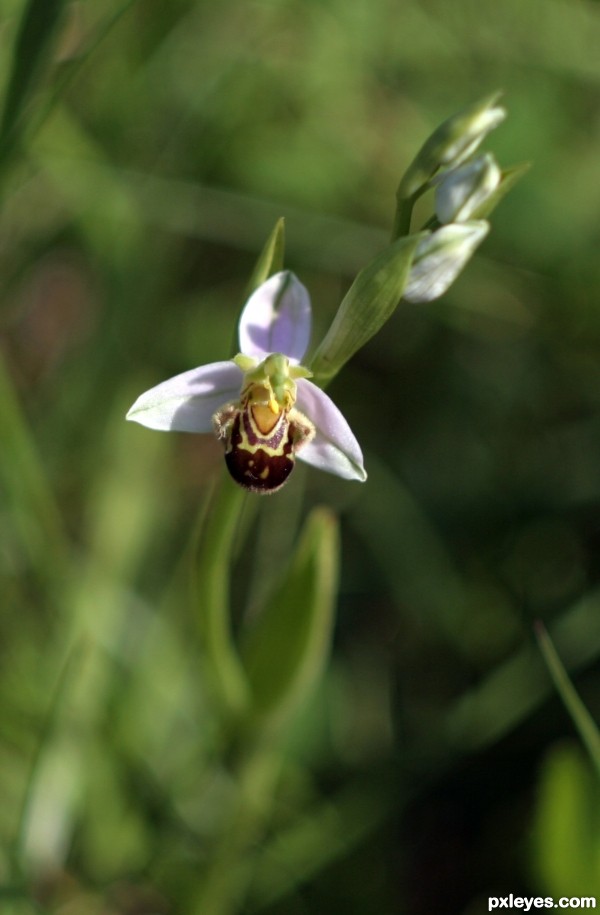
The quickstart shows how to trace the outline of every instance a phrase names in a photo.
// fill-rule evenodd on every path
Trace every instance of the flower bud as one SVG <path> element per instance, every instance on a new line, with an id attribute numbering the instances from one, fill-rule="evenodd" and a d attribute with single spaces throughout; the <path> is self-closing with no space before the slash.
<path id="1" fill-rule="evenodd" d="M 435 195 L 435 211 L 440 223 L 465 222 L 478 213 L 479 208 L 489 199 L 499 185 L 502 176 L 501 171 L 492 154 L 486 153 L 442 174 L 436 184 Z"/>
<path id="2" fill-rule="evenodd" d="M 438 127 L 423 145 L 402 179 L 397 194 L 399 200 L 409 198 L 423 188 L 440 167 L 454 168 L 466 160 L 478 147 L 488 133 L 504 120 L 506 113 L 505 109 L 496 104 L 500 93 L 496 93 L 451 117 Z"/>
<path id="3" fill-rule="evenodd" d="M 454 281 L 489 230 L 489 225 L 485 220 L 468 222 L 448 225 L 444 226 L 421 240 L 417 246 L 407 285 L 404 290 L 403 297 L 413 303 L 428 302 L 439 298 Z"/>

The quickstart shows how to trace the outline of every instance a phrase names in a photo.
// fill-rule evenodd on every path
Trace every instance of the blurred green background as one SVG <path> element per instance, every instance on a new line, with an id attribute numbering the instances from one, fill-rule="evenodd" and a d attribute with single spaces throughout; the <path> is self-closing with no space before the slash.
<path id="1" fill-rule="evenodd" d="M 484 913 L 489 895 L 600 895 L 600 796 L 596 779 L 532 640 L 532 620 L 543 619 L 591 714 L 600 719 L 600 5 L 592 0 L 404 0 L 157 0 L 76 2 L 1 0 L 0 65 L 5 110 L 0 145 L 0 432 L 0 907 L 3 915 L 194 915 L 201 874 L 232 787 L 202 683 L 195 614 L 182 573 L 190 537 L 223 457 L 211 437 L 158 434 L 122 421 L 139 392 L 180 371 L 227 356 L 252 266 L 278 216 L 286 217 L 287 262 L 312 292 L 317 344 L 352 279 L 389 239 L 397 182 L 425 138 L 447 115 L 500 88 L 510 117 L 486 142 L 504 167 L 529 159 L 534 167 L 494 212 L 492 234 L 450 292 L 430 306 L 402 304 L 384 331 L 357 355 L 329 389 L 362 443 L 370 481 L 360 486 L 299 468 L 285 491 L 260 505 L 240 554 L 234 585 L 236 600 L 260 591 L 262 567 L 283 563 L 307 508 L 322 503 L 341 513 L 342 571 L 333 657 L 321 688 L 291 728 L 271 817 L 240 858 L 247 889 L 236 911 L 266 915 Z"/>

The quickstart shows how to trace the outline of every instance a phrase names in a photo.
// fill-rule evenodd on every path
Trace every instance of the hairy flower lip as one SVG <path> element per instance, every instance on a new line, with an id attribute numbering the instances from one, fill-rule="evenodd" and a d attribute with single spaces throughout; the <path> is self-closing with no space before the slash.
<path id="1" fill-rule="evenodd" d="M 213 431 L 213 415 L 226 405 L 238 403 L 246 375 L 239 366 L 232 360 L 207 364 L 170 378 L 140 395 L 127 413 L 127 419 L 156 430 L 207 433 Z M 251 295 L 242 312 L 239 323 L 239 341 L 242 354 L 260 362 L 277 352 L 286 355 L 292 366 L 298 366 L 306 351 L 310 337 L 311 321 L 310 299 L 305 288 L 291 272 L 284 271 L 271 277 Z M 364 481 L 366 477 L 361 449 L 345 418 L 326 393 L 303 377 L 297 377 L 297 406 L 315 426 L 315 437 L 296 453 L 299 460 L 343 478 Z"/>

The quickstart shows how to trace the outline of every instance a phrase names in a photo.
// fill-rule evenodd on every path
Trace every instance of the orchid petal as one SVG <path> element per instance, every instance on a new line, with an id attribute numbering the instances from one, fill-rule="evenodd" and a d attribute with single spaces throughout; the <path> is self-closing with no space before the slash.
<path id="1" fill-rule="evenodd" d="M 297 407 L 314 424 L 316 431 L 315 437 L 307 444 L 299 449 L 297 457 L 306 463 L 346 479 L 365 481 L 367 477 L 363 463 L 363 456 L 359 445 L 345 418 L 326 393 L 311 382 L 300 378 L 297 382 Z"/>
<path id="2" fill-rule="evenodd" d="M 486 152 L 460 166 L 440 175 L 435 181 L 435 210 L 441 224 L 461 223 L 470 219 L 498 188 L 502 178 L 502 173 L 492 154 Z"/>
<path id="3" fill-rule="evenodd" d="M 127 414 L 126 418 L 152 429 L 201 433 L 212 431 L 212 415 L 228 402 L 238 401 L 243 380 L 243 373 L 232 361 L 208 364 L 180 374 L 148 390 L 137 399 Z"/>
<path id="4" fill-rule="evenodd" d="M 462 223 L 454 223 L 443 226 L 424 238 L 417 246 L 413 262 L 403 296 L 408 301 L 414 303 L 429 302 L 440 297 L 455 280 L 477 247 L 482 242 L 489 230 L 489 224 L 482 220 L 472 220 Z"/>
<path id="5" fill-rule="evenodd" d="M 261 360 L 271 353 L 281 353 L 289 357 L 292 363 L 299 363 L 305 353 L 309 343 L 311 327 L 311 309 L 308 291 L 290 271 L 283 271 L 272 276 L 255 291 L 246 304 L 239 321 L 239 340 L 241 352 L 245 355 L 255 357 Z"/>

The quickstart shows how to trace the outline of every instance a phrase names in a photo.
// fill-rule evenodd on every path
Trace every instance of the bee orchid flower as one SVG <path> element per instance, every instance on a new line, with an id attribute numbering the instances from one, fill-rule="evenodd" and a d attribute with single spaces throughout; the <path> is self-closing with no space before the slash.
<path id="1" fill-rule="evenodd" d="M 232 360 L 207 364 L 175 376 L 142 394 L 128 411 L 127 418 L 151 429 L 200 433 L 214 433 L 224 446 L 226 464 L 233 479 L 248 491 L 271 494 L 285 483 L 294 467 L 296 457 L 308 464 L 346 479 L 364 481 L 366 477 L 361 449 L 345 418 L 327 394 L 309 380 L 311 372 L 300 363 L 308 346 L 311 328 L 311 307 L 307 290 L 290 271 L 274 274 L 252 294 L 242 312 L 238 328 L 240 353 Z"/>

